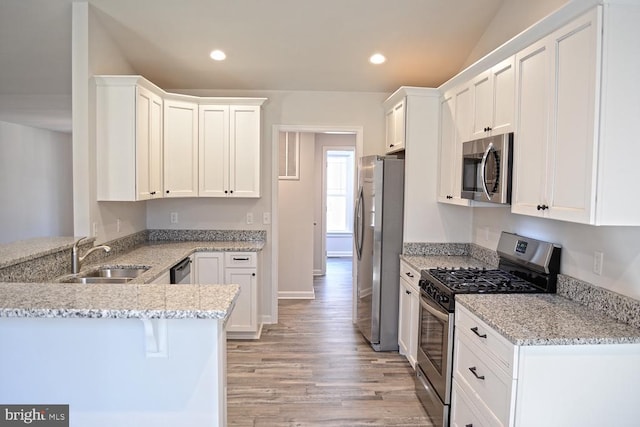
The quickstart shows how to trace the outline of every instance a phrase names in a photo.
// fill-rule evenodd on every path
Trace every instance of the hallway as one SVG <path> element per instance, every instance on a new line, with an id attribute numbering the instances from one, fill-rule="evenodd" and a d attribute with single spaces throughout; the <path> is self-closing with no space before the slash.
<path id="1" fill-rule="evenodd" d="M 327 276 L 314 278 L 315 300 L 281 300 L 279 304 L 279 324 L 266 326 L 259 341 L 228 341 L 228 425 L 236 426 L 431 426 L 414 393 L 413 372 L 407 360 L 396 352 L 375 353 L 359 333 L 351 321 L 352 287 L 351 258 L 332 258 L 327 264 Z"/>

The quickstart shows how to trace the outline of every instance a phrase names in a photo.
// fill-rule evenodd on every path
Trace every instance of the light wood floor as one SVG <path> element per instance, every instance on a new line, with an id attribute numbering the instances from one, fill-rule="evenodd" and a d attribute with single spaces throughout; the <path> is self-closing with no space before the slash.
<path id="1" fill-rule="evenodd" d="M 316 300 L 282 300 L 279 304 L 279 324 L 266 326 L 259 341 L 228 341 L 228 425 L 234 426 L 431 426 L 428 418 L 415 396 L 413 378 L 414 372 L 404 357 L 395 352 L 374 352 L 351 322 L 351 260 L 333 260 L 328 264 L 326 277 L 314 279 Z"/>

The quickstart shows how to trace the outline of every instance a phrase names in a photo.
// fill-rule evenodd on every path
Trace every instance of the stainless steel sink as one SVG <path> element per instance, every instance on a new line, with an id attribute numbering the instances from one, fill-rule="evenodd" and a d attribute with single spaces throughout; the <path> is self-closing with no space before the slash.
<path id="1" fill-rule="evenodd" d="M 66 283 L 80 283 L 87 284 L 108 283 L 112 284 L 117 283 L 127 283 L 134 278 L 120 277 L 76 277 L 65 280 Z"/>
<path id="2" fill-rule="evenodd" d="M 131 279 L 137 277 L 149 269 L 146 267 L 104 267 L 92 272 L 82 275 L 82 277 L 110 278 L 127 278 Z"/>
<path id="3" fill-rule="evenodd" d="M 147 266 L 123 267 L 102 267 L 92 271 L 65 278 L 61 281 L 65 283 L 81 283 L 85 284 L 96 283 L 126 283 L 137 277 L 149 269 Z"/>

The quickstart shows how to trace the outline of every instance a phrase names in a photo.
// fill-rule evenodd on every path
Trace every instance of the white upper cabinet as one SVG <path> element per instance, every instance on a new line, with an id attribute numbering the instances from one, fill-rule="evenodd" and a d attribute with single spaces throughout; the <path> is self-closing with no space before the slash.
<path id="1" fill-rule="evenodd" d="M 178 101 L 166 98 L 164 108 L 164 181 L 165 197 L 196 197 L 198 193 L 198 104 L 192 102 Z"/>
<path id="2" fill-rule="evenodd" d="M 518 56 L 518 135 L 515 143 L 514 192 L 512 212 L 574 222 L 599 225 L 640 225 L 640 203 L 623 190 L 640 178 L 640 171 L 634 161 L 640 154 L 639 145 L 629 143 L 631 137 L 640 133 L 638 97 L 640 93 L 637 76 L 640 71 L 640 59 L 625 49 L 640 38 L 640 33 L 633 19 L 640 19 L 640 8 L 611 4 L 604 10 L 598 7 L 548 36 Z M 535 52 L 540 56 L 536 71 L 528 65 L 525 54 Z"/>
<path id="3" fill-rule="evenodd" d="M 260 197 L 260 119 L 261 113 L 260 106 L 252 105 L 200 105 L 200 166 L 199 195 L 210 197 Z"/>
<path id="4" fill-rule="evenodd" d="M 386 153 L 388 154 L 397 152 L 405 149 L 405 109 L 406 107 L 405 100 L 403 99 L 385 112 L 386 122 Z"/>
<path id="5" fill-rule="evenodd" d="M 473 106 L 472 131 L 471 138 L 467 139 L 466 134 L 461 141 L 464 142 L 470 139 L 475 139 L 487 136 L 505 133 L 513 131 L 513 122 L 515 106 L 514 97 L 515 91 L 514 72 L 514 57 L 512 56 L 474 78 L 470 86 L 473 93 Z"/>
<path id="6" fill-rule="evenodd" d="M 129 201 L 146 200 L 163 196 L 162 191 L 163 98 L 158 94 L 159 90 L 137 76 L 99 76 L 95 78 L 96 86 L 96 107 L 97 201 Z"/>
<path id="7" fill-rule="evenodd" d="M 229 155 L 229 195 L 235 197 L 260 197 L 260 183 L 261 163 L 260 136 L 261 128 L 260 123 L 261 111 L 260 106 L 253 106 L 231 105 L 230 110 Z"/>
<path id="8" fill-rule="evenodd" d="M 462 164 L 462 142 L 471 138 L 472 120 L 472 94 L 471 87 L 467 84 L 456 88 L 445 94 L 441 101 L 440 118 L 440 144 L 439 175 L 439 186 L 438 201 L 451 204 L 469 206 L 471 201 L 461 198 Z"/>

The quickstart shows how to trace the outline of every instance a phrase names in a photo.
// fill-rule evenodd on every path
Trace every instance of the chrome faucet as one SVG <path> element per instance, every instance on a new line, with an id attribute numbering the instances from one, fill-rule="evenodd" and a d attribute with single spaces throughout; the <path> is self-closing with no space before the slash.
<path id="1" fill-rule="evenodd" d="M 86 258 L 90 254 L 95 251 L 101 249 L 108 253 L 111 249 L 111 247 L 104 245 L 96 246 L 88 250 L 83 256 L 79 256 L 79 251 L 78 244 L 82 241 L 88 238 L 86 237 L 82 237 L 74 243 L 72 250 L 72 273 L 74 274 L 79 273 L 82 263 Z"/>

